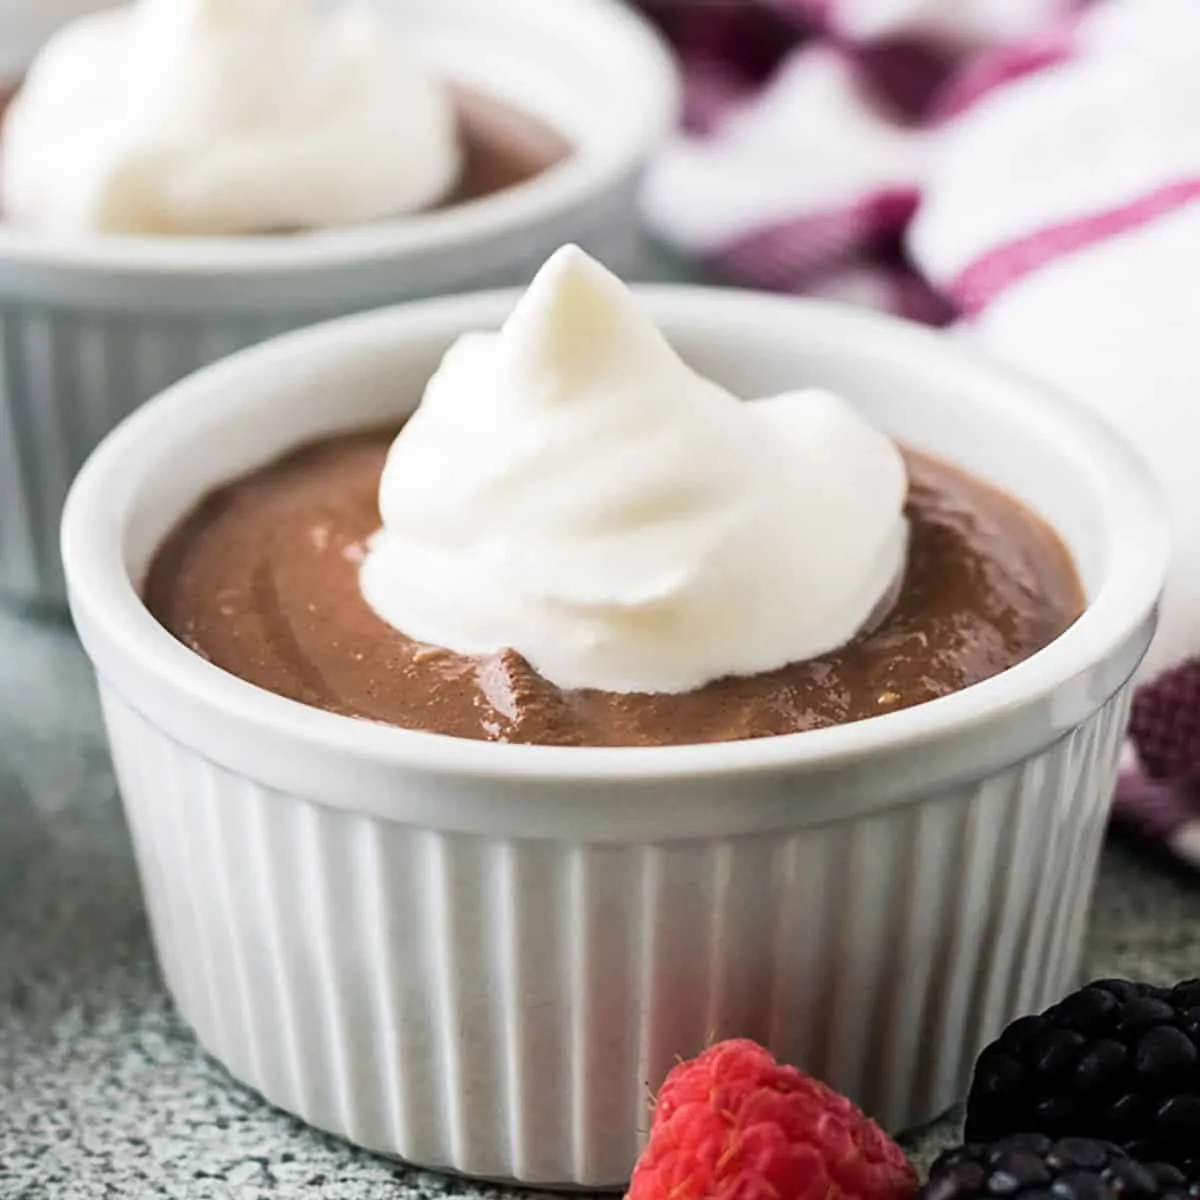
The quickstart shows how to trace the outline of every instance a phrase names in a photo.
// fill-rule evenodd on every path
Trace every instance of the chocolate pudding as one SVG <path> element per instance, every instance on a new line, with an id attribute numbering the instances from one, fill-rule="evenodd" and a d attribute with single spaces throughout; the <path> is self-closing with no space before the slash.
<path id="1" fill-rule="evenodd" d="M 304 447 L 208 496 L 167 539 L 152 562 L 144 592 L 147 606 L 164 627 L 199 655 L 252 684 L 318 708 L 414 729 L 482 740 L 578 746 L 646 746 L 717 742 L 792 733 L 858 720 L 933 700 L 991 677 L 1035 653 L 1066 630 L 1083 610 L 1083 592 L 1068 553 L 1054 531 L 1016 501 L 962 471 L 907 450 L 911 539 L 907 572 L 896 603 L 878 625 L 835 653 L 756 676 L 724 679 L 685 694 L 618 694 L 592 690 L 563 691 L 544 679 L 515 651 L 471 658 L 410 640 L 382 620 L 361 598 L 357 575 L 367 539 L 380 527 L 377 491 L 393 428 L 339 436 Z"/>
<path id="2" fill-rule="evenodd" d="M 568 158 L 573 151 L 570 142 L 550 125 L 522 110 L 486 94 L 461 86 L 452 88 L 457 110 L 464 153 L 463 170 L 456 188 L 438 207 L 443 208 L 481 198 L 530 181 Z"/>

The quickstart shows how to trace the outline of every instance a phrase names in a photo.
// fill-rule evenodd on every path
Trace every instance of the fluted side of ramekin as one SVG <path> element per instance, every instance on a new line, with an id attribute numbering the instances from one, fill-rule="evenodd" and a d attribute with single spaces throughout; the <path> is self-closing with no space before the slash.
<path id="1" fill-rule="evenodd" d="M 1001 771 L 864 816 L 764 835 L 610 844 L 491 837 L 417 828 L 285 794 L 207 761 L 132 708 L 101 678 L 106 719 L 163 969 L 180 1008 L 211 1052 L 270 1101 L 356 1143 L 424 1165 L 533 1183 L 617 1186 L 628 1176 L 648 1121 L 647 1097 L 679 1055 L 691 1055 L 716 1036 L 751 1035 L 845 1091 L 893 1130 L 930 1118 L 962 1095 L 974 1054 L 1010 1019 L 1053 1002 L 1072 985 L 1127 712 L 1128 686 L 1052 747 Z"/>
<path id="2" fill-rule="evenodd" d="M 632 265 L 636 249 L 638 171 L 554 222 L 486 246 L 364 270 L 360 286 L 330 304 L 332 279 L 344 294 L 344 269 L 287 274 L 275 279 L 246 280 L 241 301 L 213 301 L 210 282 L 203 279 L 158 280 L 154 290 L 114 289 L 109 303 L 93 294 L 78 300 L 69 269 L 57 270 L 48 293 L 36 297 L 24 275 L 12 282 L 0 255 L 0 601 L 56 605 L 65 601 L 65 587 L 58 542 L 63 505 L 73 477 L 103 436 L 147 399 L 200 368 L 259 341 L 339 315 L 384 304 L 482 287 L 523 283 L 563 241 L 574 240 L 620 271 Z M 88 289 L 88 272 L 80 270 L 77 290 Z"/>
<path id="3" fill-rule="evenodd" d="M 96 443 L 141 402 L 202 365 L 288 329 L 293 323 L 282 316 L 218 319 L 131 312 L 112 314 L 61 304 L 3 302 L 0 311 L 0 596 L 27 602 L 58 602 L 65 594 L 58 539 L 62 508 L 72 479 Z"/>

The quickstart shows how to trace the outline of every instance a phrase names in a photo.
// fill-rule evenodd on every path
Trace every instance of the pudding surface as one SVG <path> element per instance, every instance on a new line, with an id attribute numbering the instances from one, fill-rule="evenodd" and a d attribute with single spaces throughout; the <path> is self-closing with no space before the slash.
<path id="1" fill-rule="evenodd" d="M 896 603 L 880 622 L 834 653 L 755 676 L 721 679 L 688 693 L 670 694 L 562 690 L 546 680 L 513 650 L 480 657 L 460 655 L 411 640 L 382 620 L 361 597 L 357 574 L 369 538 L 379 527 L 378 491 L 384 460 L 396 431 L 390 428 L 343 435 L 305 446 L 209 495 L 167 538 L 152 563 L 143 592 L 148 607 L 163 626 L 194 651 L 245 681 L 317 708 L 413 729 L 484 740 L 561 745 L 640 746 L 707 743 L 786 734 L 855 721 L 925 702 L 980 682 L 1026 659 L 1065 631 L 1084 609 L 1083 591 L 1068 553 L 1053 529 L 1017 501 L 950 465 L 905 449 L 910 486 L 907 510 L 912 532 L 907 571 Z"/>

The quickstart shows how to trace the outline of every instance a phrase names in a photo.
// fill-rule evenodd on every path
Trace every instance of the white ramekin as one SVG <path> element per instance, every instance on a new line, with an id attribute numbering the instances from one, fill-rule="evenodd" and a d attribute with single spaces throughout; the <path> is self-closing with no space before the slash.
<path id="1" fill-rule="evenodd" d="M 460 331 L 496 325 L 513 300 L 509 293 L 443 300 L 336 322 L 250 351 L 182 383 L 122 424 L 84 467 L 66 508 L 64 551 L 73 616 L 95 668 L 161 961 L 171 990 L 206 1048 L 275 1104 L 360 1144 L 428 1166 L 533 1183 L 617 1185 L 627 1176 L 647 1122 L 647 1095 L 674 1061 L 722 1035 L 751 1035 L 847 1092 L 893 1129 L 926 1120 L 960 1096 L 974 1053 L 1012 1017 L 1050 1003 L 1072 983 L 1125 720 L 1130 676 L 1150 641 L 1167 552 L 1165 522 L 1145 470 L 1108 429 L 1049 391 L 913 326 L 802 301 L 706 290 L 649 289 L 642 293 L 665 331 L 696 367 L 748 396 L 816 383 L 842 391 L 909 444 L 944 455 L 1009 489 L 1057 525 L 1077 558 L 1090 598 L 1086 614 L 1049 648 L 995 679 L 924 706 L 840 728 L 740 743 L 651 749 L 548 748 L 468 742 L 329 715 L 253 688 L 203 661 L 160 628 L 139 602 L 137 586 L 162 536 L 205 491 L 304 440 L 407 413 L 445 347 Z"/>
<path id="2" fill-rule="evenodd" d="M 415 50 L 447 75 L 541 115 L 571 137 L 577 151 L 569 160 L 525 185 L 444 211 L 315 235 L 221 239 L 112 237 L 72 241 L 47 240 L 0 222 L 0 597 L 21 602 L 61 602 L 63 586 L 57 539 L 62 504 L 74 473 L 101 437 L 141 402 L 205 363 L 290 328 L 399 300 L 523 282 L 560 243 L 574 240 L 620 270 L 629 267 L 637 242 L 637 189 L 646 161 L 675 119 L 677 89 L 672 59 L 648 25 L 617 0 L 391 0 Z"/>

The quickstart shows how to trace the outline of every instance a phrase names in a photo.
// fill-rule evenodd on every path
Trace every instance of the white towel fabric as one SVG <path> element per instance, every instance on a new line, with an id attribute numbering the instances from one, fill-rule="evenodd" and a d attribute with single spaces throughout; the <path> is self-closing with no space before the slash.
<path id="1" fill-rule="evenodd" d="M 695 254 L 712 254 L 762 228 L 841 215 L 881 194 L 903 194 L 914 207 L 923 170 L 925 135 L 896 121 L 869 92 L 850 56 L 834 46 L 817 42 L 798 49 L 750 104 L 732 112 L 713 138 L 683 137 L 663 153 L 649 179 L 645 197 L 651 219 L 681 248 Z"/>
<path id="2" fill-rule="evenodd" d="M 668 242 L 737 281 L 780 290 L 845 296 L 933 323 L 945 319 L 946 308 L 906 266 L 900 238 L 918 200 L 941 98 L 956 106 L 1029 67 L 1029 54 L 1044 56 L 1042 41 L 1080 7 L 1082 0 L 769 0 L 741 5 L 697 5 L 683 13 L 661 0 L 643 0 L 675 36 L 688 75 L 689 125 L 661 156 L 648 181 L 644 202 L 651 226 Z M 747 86 L 768 42 L 785 48 L 782 60 L 761 86 Z M 1036 40 L 1018 43 L 1018 53 L 990 54 L 1016 37 Z M 762 27 L 768 9 L 776 23 Z"/>
<path id="3" fill-rule="evenodd" d="M 913 38 L 935 42 L 960 51 L 976 50 L 999 43 L 1020 41 L 1040 34 L 1050 21 L 1079 7 L 1073 0 L 809 0 L 807 7 L 812 16 L 835 34 L 853 41 L 864 42 L 889 38 Z"/>

